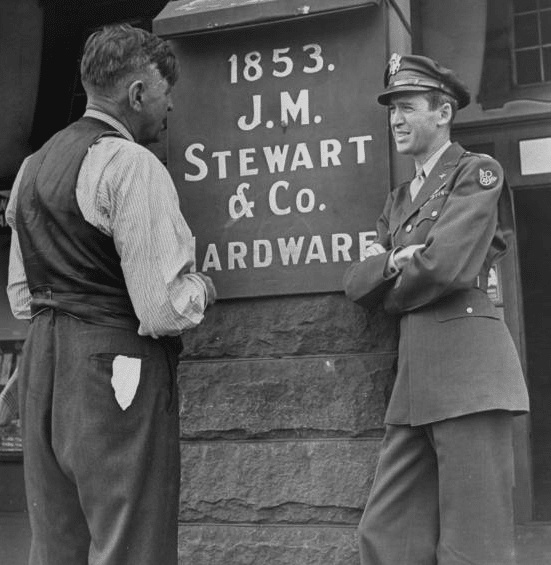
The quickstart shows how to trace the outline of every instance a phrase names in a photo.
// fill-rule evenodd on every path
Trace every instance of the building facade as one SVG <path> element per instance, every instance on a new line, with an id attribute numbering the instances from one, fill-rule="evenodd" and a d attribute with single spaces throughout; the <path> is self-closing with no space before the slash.
<path id="1" fill-rule="evenodd" d="M 5 0 L 0 7 L 0 58 L 6 107 L 0 116 L 0 194 L 6 199 L 20 161 L 56 131 L 83 114 L 84 96 L 78 77 L 78 62 L 85 37 L 100 25 L 124 20 L 152 30 L 172 41 L 182 67 L 167 139 L 152 148 L 173 175 L 185 214 L 197 238 L 197 267 L 214 277 L 221 297 L 200 327 L 183 335 L 184 350 L 180 364 L 182 484 L 180 506 L 180 563 L 257 565 L 278 563 L 351 565 L 358 563 L 355 531 L 373 479 L 386 404 L 392 387 L 397 350 L 397 325 L 381 309 L 368 312 L 344 299 L 339 280 L 348 262 L 358 256 L 373 235 L 375 218 L 390 187 L 412 176 L 409 162 L 394 153 L 383 109 L 375 101 L 387 59 L 393 51 L 425 54 L 458 71 L 472 92 L 472 104 L 458 114 L 452 137 L 471 150 L 492 154 L 502 163 L 514 193 L 517 230 L 516 246 L 494 273 L 490 291 L 509 325 L 523 362 L 531 395 L 532 413 L 515 421 L 516 523 L 551 521 L 551 376 L 547 340 L 551 333 L 551 300 L 545 286 L 550 233 L 551 143 L 551 2 L 545 0 L 322 0 L 309 4 L 292 0 L 176 0 L 89 0 L 85 11 L 76 0 Z M 15 426 L 3 439 L 0 472 L 0 513 L 24 509 L 16 432 Z M 26 326 L 12 320 L 4 293 L 0 299 L 1 354 L 11 353 L 12 369 Z M 10 230 L 0 227 L 3 258 L 0 269 L 6 281 Z"/>

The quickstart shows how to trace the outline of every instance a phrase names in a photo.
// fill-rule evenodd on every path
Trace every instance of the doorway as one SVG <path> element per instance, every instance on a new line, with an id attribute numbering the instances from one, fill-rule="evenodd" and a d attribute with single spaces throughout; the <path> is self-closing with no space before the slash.
<path id="1" fill-rule="evenodd" d="M 551 186 L 534 188 L 516 189 L 514 193 L 515 202 L 518 246 L 524 314 L 527 378 L 529 386 L 531 406 L 531 437 L 534 502 L 534 519 L 540 521 L 551 521 L 551 291 L 551 204 Z"/>

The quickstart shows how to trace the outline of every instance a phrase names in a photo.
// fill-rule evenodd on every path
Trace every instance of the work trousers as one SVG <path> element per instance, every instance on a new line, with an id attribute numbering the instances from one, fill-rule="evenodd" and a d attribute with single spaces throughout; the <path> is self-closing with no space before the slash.
<path id="1" fill-rule="evenodd" d="M 515 565 L 512 488 L 513 484 L 512 415 L 504 411 L 491 411 L 459 417 L 424 426 L 387 425 L 375 478 L 359 528 L 361 565 Z"/>
<path id="2" fill-rule="evenodd" d="M 178 353 L 161 340 L 138 336 L 135 331 L 90 324 L 67 315 L 48 310 L 37 315 L 31 323 L 20 367 L 20 407 L 22 422 L 25 482 L 32 537 L 29 564 L 37 565 L 177 565 L 177 524 L 180 472 L 176 368 Z M 118 381 L 113 381 L 116 357 Z M 132 366 L 128 368 L 124 356 L 130 358 Z"/>

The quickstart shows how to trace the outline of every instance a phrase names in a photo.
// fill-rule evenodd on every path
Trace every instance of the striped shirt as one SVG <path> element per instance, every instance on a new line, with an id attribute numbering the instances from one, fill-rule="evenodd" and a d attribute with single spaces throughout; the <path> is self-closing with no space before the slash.
<path id="1" fill-rule="evenodd" d="M 153 153 L 133 141 L 132 135 L 118 120 L 100 111 L 87 110 L 85 116 L 101 120 L 119 131 L 125 137 L 104 137 L 90 147 L 80 169 L 76 189 L 77 203 L 86 221 L 113 239 L 117 251 L 130 297 L 140 323 L 138 334 L 156 337 L 163 335 L 176 335 L 201 323 L 207 302 L 207 290 L 202 278 L 189 271 L 194 267 L 195 253 L 193 236 L 180 210 L 177 192 L 168 171 Z M 7 292 L 13 314 L 18 319 L 30 319 L 30 295 L 16 229 L 16 212 L 17 194 L 26 160 L 17 175 L 6 211 L 6 218 L 12 229 L 9 272 Z"/>

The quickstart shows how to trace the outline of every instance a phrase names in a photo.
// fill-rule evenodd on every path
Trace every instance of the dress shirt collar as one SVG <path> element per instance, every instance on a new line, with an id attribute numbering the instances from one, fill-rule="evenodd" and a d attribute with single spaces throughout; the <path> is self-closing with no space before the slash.
<path id="1" fill-rule="evenodd" d="M 425 178 L 428 177 L 431 171 L 434 167 L 442 155 L 452 144 L 450 140 L 447 140 L 444 144 L 425 161 L 422 166 L 420 170 L 416 170 L 416 174 L 418 174 L 422 168 L 423 173 L 424 171 Z"/>
<path id="2" fill-rule="evenodd" d="M 87 109 L 85 112 L 83 117 L 88 117 L 97 119 L 102 121 L 106 123 L 114 128 L 126 138 L 131 141 L 135 141 L 132 135 L 126 127 L 122 123 L 112 116 L 101 111 L 92 109 Z"/>

